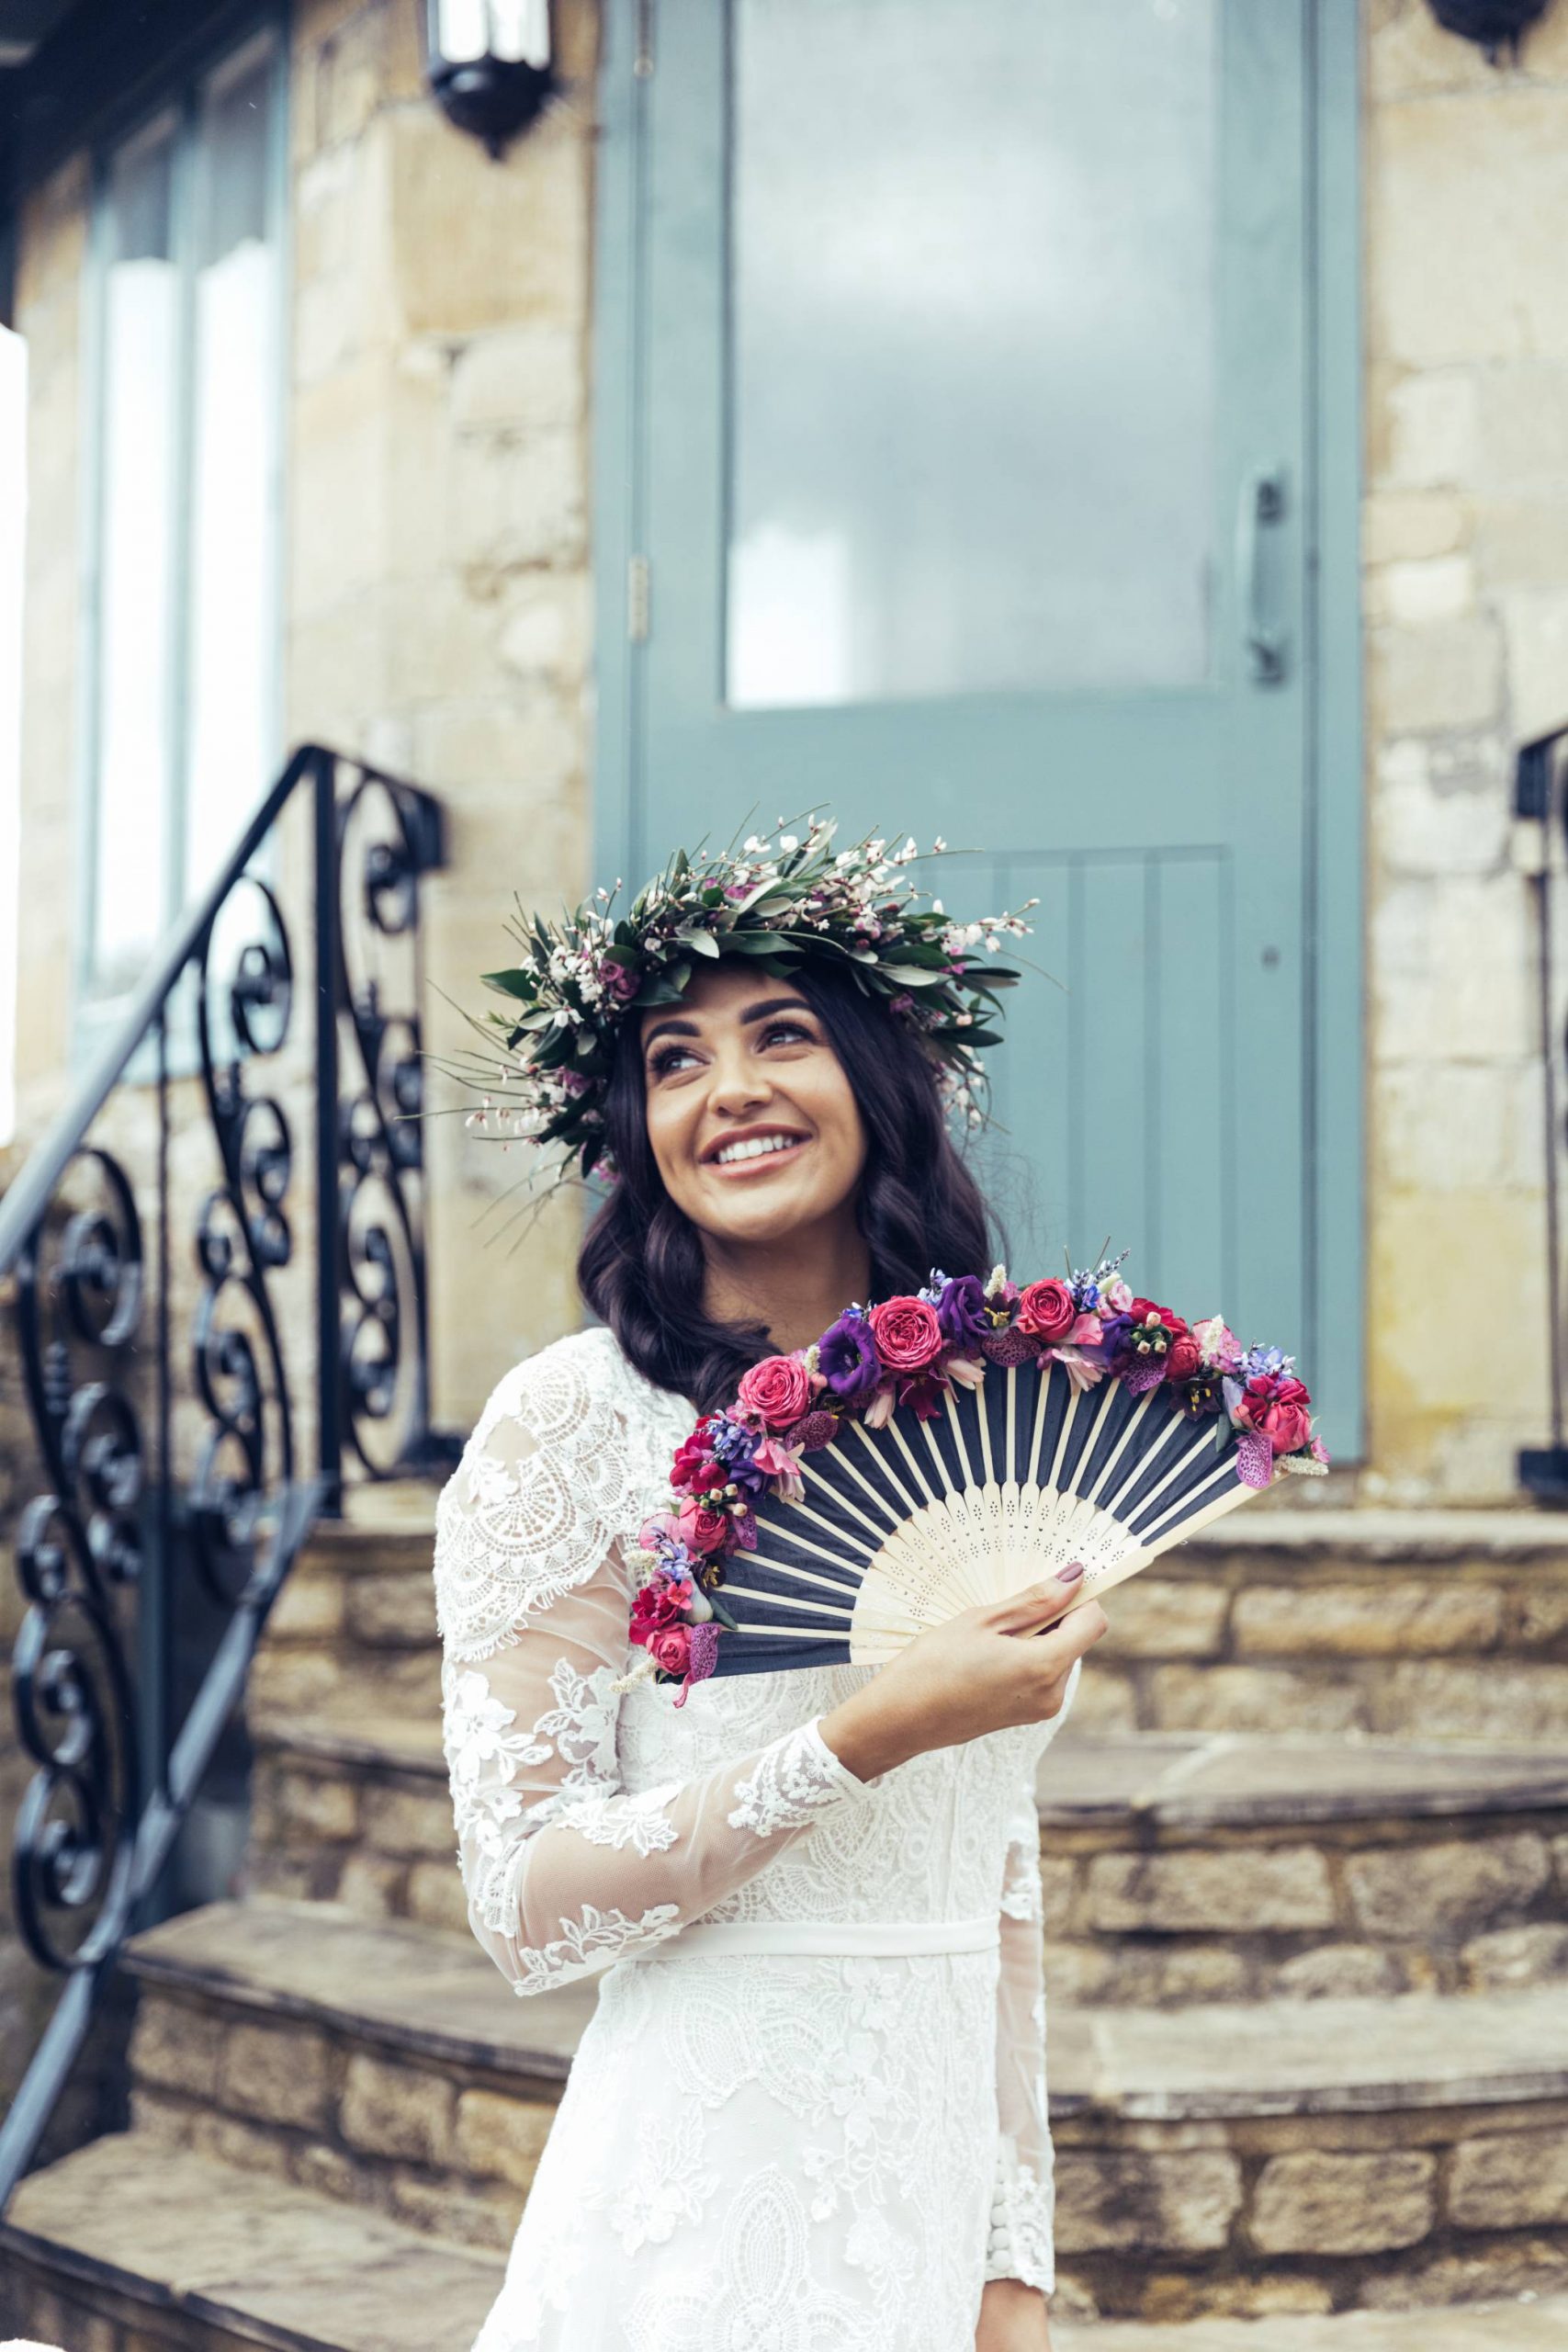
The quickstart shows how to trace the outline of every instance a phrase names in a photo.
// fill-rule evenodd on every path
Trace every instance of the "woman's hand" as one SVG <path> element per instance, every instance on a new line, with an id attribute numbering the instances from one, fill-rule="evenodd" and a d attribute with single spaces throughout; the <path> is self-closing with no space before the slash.
<path id="1" fill-rule="evenodd" d="M 1044 2295 L 1017 2279 L 998 2279 L 987 2282 L 984 2289 L 975 2342 L 976 2352 L 1053 2352 Z"/>
<path id="2" fill-rule="evenodd" d="M 1097 1601 L 1085 1601 L 1066 1615 L 1083 1569 L 1076 1563 L 1062 1575 L 1004 1601 L 964 1612 L 913 1640 L 862 1689 L 821 1719 L 819 1735 L 852 1774 L 868 1781 L 920 1753 L 963 1743 L 998 1729 L 1049 1719 L 1060 1711 L 1071 1666 L 1107 1631 L 1107 1620 Z"/>

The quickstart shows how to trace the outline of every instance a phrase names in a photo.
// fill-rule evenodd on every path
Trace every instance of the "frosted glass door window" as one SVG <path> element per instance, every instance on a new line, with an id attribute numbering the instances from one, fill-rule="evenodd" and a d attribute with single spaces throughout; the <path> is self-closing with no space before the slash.
<path id="1" fill-rule="evenodd" d="M 165 910 L 167 783 L 172 763 L 175 455 L 180 286 L 173 248 L 174 123 L 165 119 L 116 156 L 107 179 L 102 349 L 101 490 L 93 977 L 99 988 L 116 992 L 131 985 L 162 927 Z"/>
<path id="2" fill-rule="evenodd" d="M 194 281 L 192 470 L 185 856 L 186 894 L 192 897 L 210 879 L 265 788 L 272 761 L 275 628 L 274 502 L 277 368 L 276 256 L 268 233 L 271 56 L 265 46 L 243 53 L 209 85 L 199 115 L 198 204 Z"/>
<path id="3" fill-rule="evenodd" d="M 827 704 L 1013 689 L 1165 687 L 1201 682 L 1209 672 L 1214 558 L 1217 0 L 736 0 L 732 10 L 728 700 L 739 707 Z"/>
<path id="4" fill-rule="evenodd" d="M 89 999 L 112 1000 L 132 987 L 174 916 L 211 877 L 276 764 L 279 309 L 276 195 L 278 43 L 267 30 L 228 55 L 107 158 L 99 181 L 98 481 L 92 826 L 95 883 L 85 963 Z"/>

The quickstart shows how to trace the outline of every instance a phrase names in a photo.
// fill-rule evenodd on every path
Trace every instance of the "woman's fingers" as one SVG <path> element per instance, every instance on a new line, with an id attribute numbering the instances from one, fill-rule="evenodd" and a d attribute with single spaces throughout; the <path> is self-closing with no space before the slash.
<path id="1" fill-rule="evenodd" d="M 1084 1572 L 1083 1563 L 1072 1563 L 1059 1576 L 1030 1588 L 998 1605 L 988 1614 L 989 1629 L 1017 1634 L 1035 1634 L 1062 1616 L 1080 1592 Z"/>

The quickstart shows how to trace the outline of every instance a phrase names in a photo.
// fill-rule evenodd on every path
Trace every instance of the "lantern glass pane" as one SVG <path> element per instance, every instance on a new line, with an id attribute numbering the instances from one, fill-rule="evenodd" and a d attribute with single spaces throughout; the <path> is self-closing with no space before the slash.
<path id="1" fill-rule="evenodd" d="M 1217 0 L 736 0 L 731 183 L 730 514 L 727 618 L 728 700 L 752 707 L 998 690 L 1184 684 L 1207 675 L 1213 551 Z"/>
<path id="2" fill-rule="evenodd" d="M 439 0 L 436 14 L 439 54 L 449 63 L 459 64 L 476 61 L 490 53 L 490 11 L 485 0 Z"/>

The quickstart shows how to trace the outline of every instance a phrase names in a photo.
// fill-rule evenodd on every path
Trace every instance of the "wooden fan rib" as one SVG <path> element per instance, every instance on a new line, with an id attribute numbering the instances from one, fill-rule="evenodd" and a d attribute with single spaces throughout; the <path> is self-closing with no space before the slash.
<path id="1" fill-rule="evenodd" d="M 930 1499 L 917 1476 L 918 1495 L 911 1494 L 890 1463 L 885 1462 L 873 1442 L 872 1436 L 859 1421 L 852 1421 L 849 1426 L 852 1433 L 870 1455 L 880 1470 L 897 1488 L 906 1507 L 917 1510 L 921 1507 L 921 1498 Z M 915 1466 L 911 1459 L 909 1467 L 913 1470 Z"/>
<path id="2" fill-rule="evenodd" d="M 1088 1498 L 1109 1510 L 1113 1497 L 1107 1497 L 1104 1492 L 1107 1482 L 1116 1469 L 1134 1435 L 1146 1423 L 1160 1391 L 1153 1388 L 1137 1402 L 1093 1486 L 1088 1489 Z M 1124 1476 L 1113 1491 L 1113 1495 L 1121 1492 L 1126 1481 Z M 1135 1451 L 1134 1461 L 1142 1457 Z"/>
<path id="3" fill-rule="evenodd" d="M 859 1580 L 851 1581 L 841 1577 L 827 1577 L 794 1563 L 786 1564 L 759 1551 L 744 1556 L 777 1575 L 791 1577 L 841 1595 L 859 1591 Z M 800 1538 L 804 1547 L 816 1553 L 818 1557 L 828 1557 Z M 743 1584 L 733 1588 L 739 1592 L 750 1589 Z"/>
<path id="4" fill-rule="evenodd" d="M 869 1532 L 876 1534 L 879 1542 L 886 1540 L 886 1533 L 901 1523 L 900 1516 L 894 1511 L 842 1446 L 835 1442 L 830 1459 L 856 1482 L 886 1521 L 886 1526 L 879 1531 L 860 1514 Z M 804 1475 L 832 1491 L 829 1482 L 818 1466 L 805 1461 L 802 1466 Z M 853 1511 L 856 1508 L 840 1496 L 846 1509 Z"/>
<path id="5" fill-rule="evenodd" d="M 860 1537 L 840 1528 L 804 1500 L 797 1500 L 785 1506 L 791 1516 L 791 1533 L 795 1517 L 803 1518 L 853 1553 L 862 1554 L 869 1560 L 886 1539 L 884 1532 L 871 1528 L 867 1530 L 873 1540 L 869 1545 Z M 836 1501 L 843 1498 L 834 1495 Z M 846 1510 L 853 1508 L 845 1503 Z"/>
<path id="6" fill-rule="evenodd" d="M 854 1613 L 853 1604 L 848 1606 L 803 1598 L 795 1595 L 761 1591 L 754 1588 L 748 1588 L 745 1598 L 751 1603 L 767 1607 L 812 1612 L 818 1615 L 840 1618 L 848 1624 Z"/>

